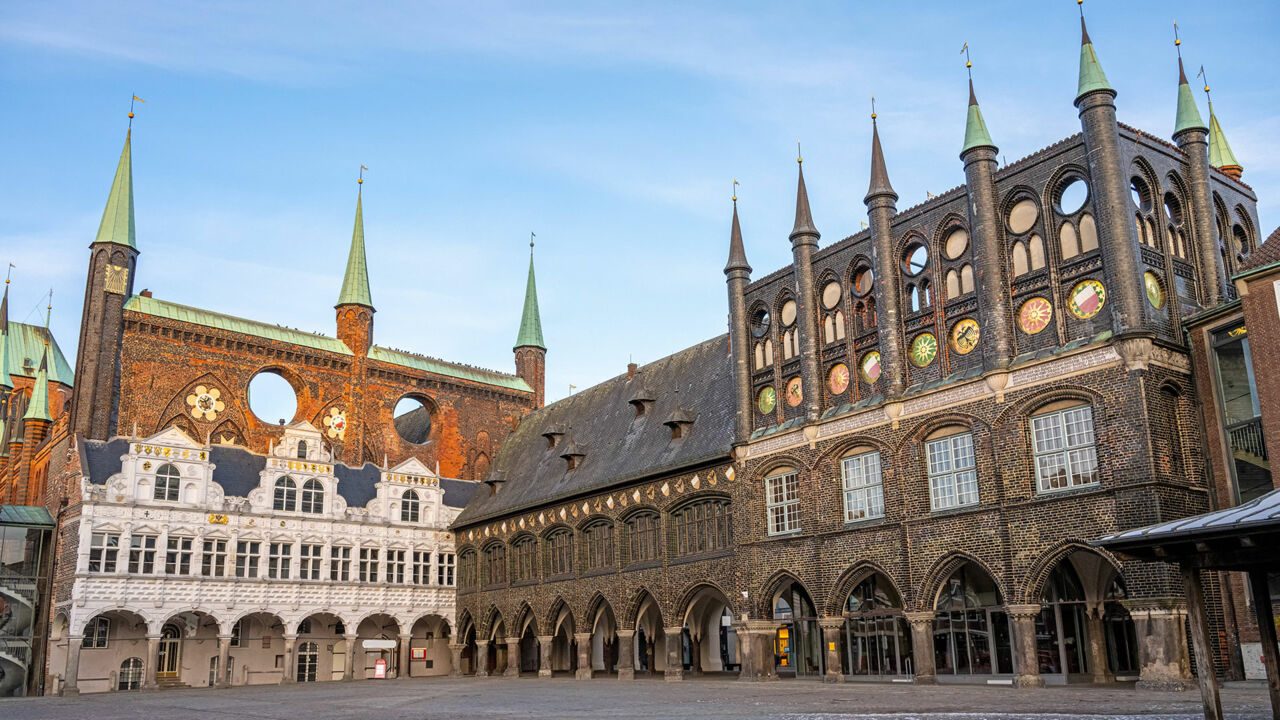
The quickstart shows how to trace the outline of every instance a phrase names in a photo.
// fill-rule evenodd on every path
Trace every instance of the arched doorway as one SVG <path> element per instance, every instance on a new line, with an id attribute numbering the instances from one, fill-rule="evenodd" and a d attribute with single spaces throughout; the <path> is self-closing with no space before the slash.
<path id="1" fill-rule="evenodd" d="M 773 594 L 771 602 L 772 618 L 779 623 L 775 632 L 774 651 L 775 669 L 779 677 L 806 678 L 821 678 L 824 671 L 821 633 L 818 625 L 816 609 L 808 593 L 798 581 L 786 581 Z"/>
<path id="2" fill-rule="evenodd" d="M 382 662 L 386 677 L 397 677 L 400 670 L 398 666 L 399 624 L 396 619 L 388 615 L 379 613 L 367 617 L 358 624 L 357 629 L 355 678 L 374 679 L 377 675 L 377 670 Z"/>
<path id="3" fill-rule="evenodd" d="M 1101 623 L 1106 640 L 1108 667 L 1115 679 L 1137 679 L 1141 673 L 1135 624 L 1128 610 L 1122 603 L 1127 597 L 1127 592 L 1122 579 L 1117 575 L 1108 585 L 1101 614 Z"/>
<path id="4" fill-rule="evenodd" d="M 416 677 L 446 675 L 450 670 L 450 655 L 449 644 L 450 630 L 448 621 L 439 615 L 431 614 L 415 620 L 410 633 L 409 666 L 406 671 L 406 677 Z"/>
<path id="5" fill-rule="evenodd" d="M 519 628 L 519 646 L 518 669 L 520 673 L 536 674 L 540 668 L 541 659 L 540 655 L 541 651 L 537 635 L 537 626 L 536 621 L 530 608 L 526 605 L 517 624 Z"/>
<path id="6" fill-rule="evenodd" d="M 593 613 L 591 636 L 590 643 L 591 670 L 597 672 L 616 673 L 617 667 L 617 654 L 618 644 L 616 619 L 612 609 L 607 601 L 600 599 Z"/>
<path id="7" fill-rule="evenodd" d="M 490 622 L 489 649 L 487 656 L 487 672 L 491 675 L 497 675 L 505 672 L 508 665 L 508 647 L 506 641 L 507 633 L 505 623 L 501 615 L 495 611 L 494 615 Z"/>
<path id="8" fill-rule="evenodd" d="M 646 592 L 638 604 L 637 616 L 633 646 L 635 674 L 651 674 L 665 672 L 666 660 L 664 624 L 660 610 L 655 599 Z"/>
<path id="9" fill-rule="evenodd" d="M 1041 610 L 1036 619 L 1036 644 L 1038 669 L 1046 683 L 1057 684 L 1069 682 L 1107 682 L 1118 677 L 1134 678 L 1139 672 L 1135 626 L 1123 602 L 1127 597 L 1124 583 L 1115 565 L 1097 552 L 1081 548 L 1073 551 L 1058 560 L 1044 578 L 1039 598 Z"/>
<path id="10" fill-rule="evenodd" d="M 553 632 L 551 650 L 551 668 L 553 672 L 577 672 L 577 649 L 574 618 L 568 608 L 562 605 L 557 613 Z"/>
<path id="11" fill-rule="evenodd" d="M 463 675 L 474 675 L 476 671 L 476 661 L 477 649 L 475 625 L 468 619 L 463 626 L 461 640 L 462 648 L 459 655 L 459 673 Z"/>
<path id="12" fill-rule="evenodd" d="M 855 586 L 846 599 L 844 607 L 845 622 L 842 637 L 842 655 L 845 675 L 861 678 L 885 678 L 908 677 L 913 675 L 911 635 L 905 619 L 901 598 L 891 581 L 881 573 L 871 572 Z"/>
<path id="13" fill-rule="evenodd" d="M 321 612 L 310 615 L 299 622 L 296 628 L 296 645 L 297 651 L 296 680 L 300 682 L 307 681 L 311 682 L 341 680 L 344 674 L 346 654 L 348 650 L 345 638 L 345 625 L 339 617 L 330 613 Z M 314 673 L 308 670 L 309 679 L 303 680 L 302 649 L 306 642 L 314 644 L 316 653 Z"/>
<path id="14" fill-rule="evenodd" d="M 682 634 L 682 657 L 684 668 L 694 674 L 731 672 L 740 669 L 737 632 L 732 623 L 733 614 L 727 599 L 718 589 L 710 586 L 703 586 L 691 598 L 685 612 Z"/>
<path id="15" fill-rule="evenodd" d="M 286 627 L 282 619 L 272 613 L 257 612 L 241 617 L 232 627 L 231 656 L 228 661 L 231 685 L 278 684 L 285 675 L 293 677 L 293 668 L 285 668 L 275 664 L 275 656 L 284 656 Z M 238 664 L 234 662 L 237 655 L 241 658 Z"/>
<path id="16" fill-rule="evenodd" d="M 158 679 L 170 678 L 175 679 L 180 677 L 181 667 L 182 631 L 175 624 L 169 623 L 163 626 L 160 636 L 157 658 L 156 675 Z"/>
<path id="17" fill-rule="evenodd" d="M 1002 675 L 1011 675 L 1014 671 L 1009 620 L 1003 605 L 1003 599 L 993 579 L 979 566 L 966 561 L 943 583 L 935 603 L 934 651 L 936 672 L 939 678 Z"/>
<path id="18" fill-rule="evenodd" d="M 319 674 L 319 666 L 320 654 L 319 645 L 314 641 L 307 640 L 299 643 L 297 653 L 297 661 L 296 678 L 297 682 L 316 682 L 320 679 Z"/>

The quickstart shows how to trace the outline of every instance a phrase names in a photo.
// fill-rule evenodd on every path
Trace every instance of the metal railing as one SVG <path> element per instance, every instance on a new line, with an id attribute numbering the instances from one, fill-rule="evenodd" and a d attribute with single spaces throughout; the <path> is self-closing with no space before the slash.
<path id="1" fill-rule="evenodd" d="M 1264 460 L 1268 460 L 1267 450 L 1262 425 L 1260 417 L 1226 426 L 1229 442 L 1233 451 L 1246 453 Z"/>

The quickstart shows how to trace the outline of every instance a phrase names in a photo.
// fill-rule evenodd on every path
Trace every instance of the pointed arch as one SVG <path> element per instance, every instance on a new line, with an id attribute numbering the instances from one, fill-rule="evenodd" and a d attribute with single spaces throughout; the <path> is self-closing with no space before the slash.
<path id="1" fill-rule="evenodd" d="M 788 570 L 779 570 L 774 572 L 766 582 L 761 586 L 761 590 L 756 599 L 757 609 L 761 618 L 772 618 L 773 606 L 772 597 L 787 584 L 792 583 L 798 585 L 806 593 L 816 609 L 824 606 L 823 600 L 811 590 L 809 585 L 800 579 L 798 575 Z"/>
<path id="2" fill-rule="evenodd" d="M 973 554 L 962 550 L 953 550 L 937 559 L 926 573 L 919 587 L 919 592 L 911 601 L 912 609 L 923 611 L 933 611 L 944 582 L 966 563 L 971 563 L 987 574 L 1000 592 L 1002 603 L 1015 596 L 1010 592 L 1003 574 L 994 573 L 989 565 Z"/>
<path id="3" fill-rule="evenodd" d="M 651 601 L 661 615 L 665 617 L 666 613 L 655 595 L 645 587 L 635 588 L 626 603 L 621 622 L 623 628 L 633 628 L 638 621 L 641 608 L 645 607 L 646 600 Z"/>
<path id="4" fill-rule="evenodd" d="M 1123 565 L 1115 555 L 1108 550 L 1090 545 L 1087 540 L 1073 539 L 1065 539 L 1059 541 L 1044 552 L 1040 556 L 1025 575 L 1022 584 L 1023 590 L 1020 601 L 1026 603 L 1038 603 L 1043 593 L 1046 581 L 1058 564 L 1069 559 L 1074 553 L 1081 552 L 1099 558 L 1117 576 L 1123 576 Z M 1105 591 L 1105 587 L 1092 587 L 1094 598 L 1099 598 Z"/>
<path id="5" fill-rule="evenodd" d="M 907 595 L 900 584 L 886 568 L 877 562 L 866 560 L 861 560 L 854 563 L 841 574 L 833 585 L 825 606 L 825 614 L 839 616 L 844 610 L 845 598 L 862 582 L 872 574 L 879 574 L 888 579 L 892 588 L 905 605 L 907 599 Z"/>

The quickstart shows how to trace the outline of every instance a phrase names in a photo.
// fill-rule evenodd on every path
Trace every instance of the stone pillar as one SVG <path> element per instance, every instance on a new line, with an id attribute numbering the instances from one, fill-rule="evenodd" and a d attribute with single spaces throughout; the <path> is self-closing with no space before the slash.
<path id="1" fill-rule="evenodd" d="M 1181 691 L 1193 687 L 1185 629 L 1187 615 L 1185 605 L 1180 598 L 1155 598 L 1124 601 L 1135 624 L 1135 631 L 1138 642 L 1140 673 L 1137 687 L 1143 689 Z"/>
<path id="2" fill-rule="evenodd" d="M 692 676 L 697 677 L 703 675 L 703 668 L 701 659 L 702 645 L 701 635 L 690 634 L 691 654 L 691 663 L 690 672 Z"/>
<path id="3" fill-rule="evenodd" d="M 146 664 L 144 668 L 144 677 L 142 687 L 142 691 L 153 691 L 158 690 L 157 676 L 157 672 L 159 644 L 161 640 L 160 635 L 152 635 L 148 634 L 146 639 L 148 644 Z"/>
<path id="4" fill-rule="evenodd" d="M 682 681 L 684 675 L 682 653 L 682 626 L 664 628 L 667 657 L 664 681 Z"/>
<path id="5" fill-rule="evenodd" d="M 905 612 L 906 618 L 911 628 L 912 640 L 912 654 L 914 669 L 914 683 L 920 685 L 930 685 L 936 683 L 936 671 L 934 659 L 934 646 L 933 637 L 935 617 L 936 613 L 932 611 Z"/>
<path id="6" fill-rule="evenodd" d="M 490 642 L 486 640 L 476 642 L 476 670 L 475 675 L 478 677 L 487 677 L 489 674 L 488 663 L 490 648 L 489 649 Z"/>
<path id="7" fill-rule="evenodd" d="M 296 646 L 297 636 L 286 634 L 284 637 L 285 650 L 284 657 L 284 665 L 280 682 L 282 684 L 290 684 L 296 682 Z"/>
<path id="8" fill-rule="evenodd" d="M 635 672 L 635 655 L 633 647 L 634 630 L 617 630 L 618 642 L 618 658 L 617 671 L 619 680 L 633 680 Z"/>
<path id="9" fill-rule="evenodd" d="M 449 674 L 452 678 L 462 676 L 461 654 L 465 646 L 462 644 L 450 643 L 449 646 L 451 657 L 451 669 Z"/>
<path id="10" fill-rule="evenodd" d="M 825 660 L 825 671 L 823 680 L 827 683 L 837 683 L 844 682 L 845 677 L 842 671 L 842 666 L 840 654 L 840 636 L 845 622 L 843 617 L 820 618 L 819 623 L 822 630 Z"/>
<path id="11" fill-rule="evenodd" d="M 507 666 L 504 672 L 504 677 L 519 677 L 520 673 L 520 665 L 522 660 L 521 653 L 519 638 L 507 637 Z"/>
<path id="12" fill-rule="evenodd" d="M 774 642 L 776 637 L 777 623 L 767 620 L 751 620 L 746 623 L 751 649 L 751 654 L 754 660 L 749 679 L 763 681 L 778 680 L 774 654 Z"/>
<path id="13" fill-rule="evenodd" d="M 343 681 L 350 681 L 354 679 L 355 660 L 358 652 L 357 642 L 359 638 L 355 635 L 343 635 L 347 645 L 347 650 L 344 665 Z"/>
<path id="14" fill-rule="evenodd" d="M 397 679 L 408 679 L 410 675 L 411 651 L 411 647 L 412 634 L 401 634 L 399 637 L 399 648 L 398 665 L 396 669 Z"/>
<path id="15" fill-rule="evenodd" d="M 1039 672 L 1037 641 L 1035 622 L 1041 610 L 1041 605 L 1027 604 L 1023 605 L 1010 605 L 1006 607 L 1012 622 L 1016 672 L 1014 683 L 1015 687 L 1044 687 L 1045 683 Z"/>
<path id="16" fill-rule="evenodd" d="M 544 678 L 551 678 L 553 674 L 552 661 L 552 656 L 553 636 L 538 636 L 540 662 L 539 660 L 538 676 Z"/>
<path id="17" fill-rule="evenodd" d="M 225 689 L 231 687 L 231 679 L 228 672 L 228 667 L 230 656 L 230 648 L 233 637 L 229 635 L 219 635 L 218 673 L 214 687 L 218 689 Z"/>
<path id="18" fill-rule="evenodd" d="M 1103 621 L 1104 607 L 1100 604 L 1089 608 L 1087 614 L 1087 631 L 1089 646 L 1089 662 L 1094 684 L 1106 684 L 1115 682 L 1115 678 L 1109 668 L 1106 642 L 1105 629 Z"/>
<path id="19" fill-rule="evenodd" d="M 754 636 L 746 623 L 740 623 L 735 626 L 738 648 L 738 656 L 740 667 L 738 679 L 745 681 L 755 681 L 759 679 L 759 673 L 757 663 L 757 650 Z"/>
<path id="20" fill-rule="evenodd" d="M 577 647 L 577 668 L 575 678 L 581 680 L 588 680 L 593 677 L 592 656 L 592 637 L 591 633 L 576 633 L 574 636 Z"/>
<path id="21" fill-rule="evenodd" d="M 64 678 L 61 695 L 65 697 L 76 697 L 80 694 L 78 687 L 78 671 L 81 648 L 84 639 L 82 635 L 73 635 L 68 637 L 68 644 Z"/>

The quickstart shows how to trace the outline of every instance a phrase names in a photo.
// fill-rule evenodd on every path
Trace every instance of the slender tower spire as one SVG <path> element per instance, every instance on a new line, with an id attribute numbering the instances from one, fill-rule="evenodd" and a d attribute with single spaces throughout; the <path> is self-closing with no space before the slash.
<path id="1" fill-rule="evenodd" d="M 1186 76 L 1182 58 L 1179 53 L 1178 61 L 1179 81 L 1177 95 L 1177 107 L 1174 132 L 1175 136 L 1188 130 L 1197 129 L 1207 133 L 1209 129 L 1204 122 L 1196 104 Z"/>
<path id="2" fill-rule="evenodd" d="M 962 155 L 975 148 L 982 147 L 996 147 L 988 130 L 975 94 L 972 77 L 969 77 L 969 101 L 967 115 L 964 144 L 961 150 Z"/>
<path id="3" fill-rule="evenodd" d="M 798 176 L 795 223 L 790 235 L 797 294 L 797 323 L 799 331 L 799 353 L 801 357 L 801 383 L 803 399 L 804 420 L 817 421 L 821 413 L 823 389 L 819 373 L 820 362 L 818 339 L 815 283 L 812 256 L 817 247 L 820 235 L 813 222 L 803 171 L 803 158 L 797 154 Z"/>
<path id="4" fill-rule="evenodd" d="M 131 128 L 127 133 L 100 226 L 94 242 L 122 245 L 136 250 L 136 243 L 131 156 Z"/>
<path id="5" fill-rule="evenodd" d="M 0 424 L 4 420 L 5 397 L 3 397 L 6 390 L 14 388 L 10 378 L 8 356 L 8 307 L 9 279 L 6 277 L 3 298 L 0 302 Z M 0 425 L 0 430 L 4 427 Z"/>
<path id="6" fill-rule="evenodd" d="M 1096 53 L 1087 31 L 1085 20 L 1081 11 L 1081 27 L 1082 35 L 1079 68 L 1078 90 L 1076 98 L 1078 102 L 1081 97 L 1089 93 L 1100 90 L 1108 90 L 1114 94 L 1114 89 L 1110 86 Z"/>
<path id="7" fill-rule="evenodd" d="M 366 168 L 361 164 L 358 180 L 357 204 L 349 255 L 341 291 L 336 305 L 337 335 L 356 356 L 362 357 L 366 356 L 372 343 L 373 315 L 376 311 L 372 304 L 367 267 L 362 210 L 362 196 L 363 172 Z"/>
<path id="8" fill-rule="evenodd" d="M 734 185 L 729 257 L 724 270 L 727 286 L 729 309 L 730 356 L 733 367 L 735 391 L 735 443 L 744 443 L 749 440 L 753 427 L 753 417 L 751 395 L 750 357 L 752 350 L 750 343 L 746 313 L 745 290 L 750 280 L 751 268 L 746 258 L 738 214 L 736 188 L 738 182 L 734 179 Z"/>
<path id="9" fill-rule="evenodd" d="M 1209 162 L 1211 166 L 1217 168 L 1225 174 L 1239 181 L 1243 172 L 1243 168 L 1236 158 L 1220 125 L 1213 107 L 1210 92 L 1210 87 L 1202 65 L 1199 76 L 1204 76 L 1204 91 L 1206 95 L 1210 117 L 1209 124 Z"/>
<path id="10" fill-rule="evenodd" d="M 893 189 L 889 179 L 879 136 L 873 97 L 871 118 L 873 123 L 872 150 L 869 189 L 864 199 L 873 243 L 874 275 L 876 281 L 872 285 L 875 293 L 876 307 L 880 319 L 877 325 L 880 342 L 883 381 L 874 382 L 888 399 L 900 397 L 905 389 L 905 364 L 899 286 L 891 221 L 896 212 L 897 193 Z"/>
<path id="11" fill-rule="evenodd" d="M 547 350 L 543 336 L 537 295 L 533 253 L 536 235 L 531 232 L 529 247 L 530 251 L 526 290 L 519 331 L 513 351 L 515 355 L 516 374 L 525 380 L 534 393 L 535 408 L 545 405 L 545 358 Z"/>
<path id="12" fill-rule="evenodd" d="M 812 236 L 814 246 L 820 236 L 813 222 L 806 185 L 803 174 L 802 156 L 798 160 L 798 179 L 795 220 L 791 234 L 791 238 L 794 242 L 798 236 Z"/>

